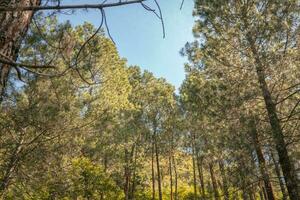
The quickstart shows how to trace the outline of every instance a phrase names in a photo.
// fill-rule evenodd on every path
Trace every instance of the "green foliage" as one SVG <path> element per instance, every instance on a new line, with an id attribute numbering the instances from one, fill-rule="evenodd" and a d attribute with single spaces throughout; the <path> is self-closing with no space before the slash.
<path id="1" fill-rule="evenodd" d="M 104 199 L 121 199 L 122 195 L 121 189 L 117 187 L 113 180 L 110 179 L 103 171 L 102 167 L 93 163 L 87 158 L 78 158 L 72 160 L 72 166 L 69 172 L 68 171 L 70 182 L 70 187 L 69 191 L 70 197 L 80 199 L 96 199 L 102 195 Z"/>
<path id="2" fill-rule="evenodd" d="M 2 103 L 0 118 L 0 189 L 1 199 L 48 200 L 56 199 L 69 200 L 132 200 L 146 200 L 159 199 L 159 182 L 161 187 L 163 200 L 171 199 L 171 190 L 173 195 L 173 200 L 181 200 L 212 199 L 219 196 L 229 199 L 257 199 L 262 190 L 266 174 L 272 177 L 282 177 L 274 140 L 270 136 L 271 129 L 260 85 L 257 80 L 256 59 L 250 47 L 249 35 L 258 37 L 254 43 L 259 52 L 258 57 L 265 66 L 266 82 L 276 107 L 291 160 L 299 160 L 299 143 L 297 139 L 299 131 L 299 45 L 297 32 L 299 28 L 296 1 L 290 1 L 285 5 L 278 1 L 250 0 L 248 5 L 242 2 L 236 3 L 232 1 L 204 1 L 196 0 L 194 14 L 197 20 L 194 28 L 195 42 L 187 44 L 182 53 L 188 57 L 189 62 L 185 67 L 186 76 L 176 96 L 174 87 L 162 78 L 156 78 L 151 72 L 143 71 L 137 66 L 128 67 L 125 59 L 121 58 L 115 45 L 105 35 L 102 29 L 89 42 L 85 43 L 96 30 L 90 23 L 74 27 L 68 22 L 62 24 L 54 17 L 45 18 L 41 13 L 35 16 L 40 29 L 33 25 L 27 35 L 20 51 L 20 62 L 44 64 L 54 58 L 55 69 L 21 71 L 27 82 L 10 90 L 9 99 Z M 286 182 L 276 178 L 272 183 L 275 198 L 284 196 Z M 258 160 L 258 146 L 265 159 L 264 163 Z M 253 127 L 257 130 L 258 136 L 253 139 Z M 254 118 L 254 127 L 249 123 Z M 155 189 L 155 198 L 151 197 Z M 262 2 L 269 2 L 266 7 Z"/>

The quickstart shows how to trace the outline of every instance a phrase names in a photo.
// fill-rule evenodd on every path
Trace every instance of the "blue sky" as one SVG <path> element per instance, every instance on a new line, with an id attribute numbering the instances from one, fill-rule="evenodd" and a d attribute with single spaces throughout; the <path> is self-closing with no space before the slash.
<path id="1" fill-rule="evenodd" d="M 179 52 L 186 42 L 193 40 L 192 33 L 192 29 L 194 22 L 192 15 L 193 5 L 193 0 L 186 0 L 182 10 L 179 9 L 182 0 L 158 0 L 162 10 L 165 24 L 166 34 L 166 38 L 162 38 L 162 29 L 160 21 L 156 18 L 154 14 L 145 10 L 141 5 L 129 5 L 121 7 L 111 8 L 106 9 L 106 14 L 110 32 L 117 46 L 120 55 L 128 60 L 128 65 L 137 65 L 144 69 L 152 72 L 158 77 L 164 77 L 178 89 L 184 77 L 184 65 L 186 58 L 180 56 Z M 90 10 L 89 12 L 83 11 L 77 12 L 73 15 L 63 17 L 63 19 L 69 19 L 74 24 L 80 24 L 87 20 L 96 26 L 101 22 L 100 11 Z M 70 4 L 81 3 L 84 1 L 76 0 L 65 0 L 63 4 Z M 83 3 L 99 3 L 99 1 L 94 0 L 90 0 Z M 150 1 L 146 4 L 153 6 Z"/>

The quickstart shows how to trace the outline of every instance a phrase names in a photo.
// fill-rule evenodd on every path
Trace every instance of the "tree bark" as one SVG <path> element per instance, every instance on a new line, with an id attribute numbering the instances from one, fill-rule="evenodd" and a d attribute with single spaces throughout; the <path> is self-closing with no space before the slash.
<path id="1" fill-rule="evenodd" d="M 194 194 L 194 200 L 198 199 L 197 198 L 197 187 L 196 172 L 196 166 L 195 162 L 194 147 L 193 150 L 192 160 L 193 168 L 193 180 Z"/>
<path id="2" fill-rule="evenodd" d="M 132 159 L 133 166 L 132 175 L 133 173 L 132 178 L 132 182 L 130 194 L 129 199 L 134 200 L 135 198 L 136 181 L 136 172 L 137 156 L 138 148 L 137 144 L 134 144 L 134 147 L 136 148 L 133 148 Z"/>
<path id="3" fill-rule="evenodd" d="M 255 149 L 256 154 L 258 159 L 259 167 L 264 183 L 266 189 L 267 197 L 268 195 L 268 200 L 274 200 L 275 198 L 273 193 L 273 189 L 271 184 L 268 172 L 266 167 L 265 158 L 264 158 L 260 143 L 259 141 L 258 134 L 256 126 L 256 121 L 255 117 L 252 117 L 249 123 L 252 141 Z"/>
<path id="4" fill-rule="evenodd" d="M 265 200 L 264 196 L 263 187 L 262 188 L 261 184 L 259 184 L 259 194 L 260 200 Z"/>
<path id="5" fill-rule="evenodd" d="M 18 57 L 19 49 L 20 51 L 21 44 L 27 32 L 33 16 L 35 11 L 11 11 L 9 12 L 1 12 L 0 15 L 0 57 L 5 60 L 9 59 L 9 61 L 16 61 Z M 6 64 L 0 63 L 0 102 L 2 102 L 6 87 L 10 71 L 12 66 Z M 16 6 L 20 7 L 33 5 L 34 6 L 40 6 L 40 0 L 11 0 L 6 2 L 11 6 Z"/>
<path id="6" fill-rule="evenodd" d="M 271 149 L 270 151 L 271 157 L 275 167 L 275 171 L 278 178 L 279 183 L 282 194 L 282 200 L 287 200 L 287 195 L 285 185 L 282 179 L 281 174 L 280 168 L 279 164 L 275 158 L 274 154 L 273 153 Z"/>
<path id="7" fill-rule="evenodd" d="M 279 158 L 279 162 L 281 165 L 283 173 L 286 183 L 289 195 L 291 200 L 298 200 L 300 199 L 298 191 L 297 180 L 295 170 L 287 151 L 286 144 L 284 140 L 284 136 L 278 115 L 277 116 L 276 106 L 273 100 L 270 92 L 266 82 L 266 77 L 263 63 L 261 61 L 257 50 L 255 44 L 255 42 L 250 34 L 248 34 L 247 39 L 250 45 L 251 51 L 253 55 L 255 60 L 255 64 L 256 72 L 261 91 L 262 92 L 267 111 L 270 124 L 272 129 L 273 137 L 276 145 L 276 149 L 278 153 Z"/>
<path id="8" fill-rule="evenodd" d="M 161 180 L 161 172 L 160 168 L 159 155 L 159 151 L 157 143 L 157 137 L 156 133 L 157 134 L 155 130 L 154 134 L 154 138 L 155 152 L 156 164 L 157 170 L 158 184 L 159 200 L 162 200 L 162 195 Z"/>
<path id="9" fill-rule="evenodd" d="M 125 200 L 129 200 L 129 195 L 130 187 L 131 177 L 129 158 L 129 153 L 127 149 L 125 149 L 125 160 L 124 175 L 125 179 L 124 188 Z"/>
<path id="10" fill-rule="evenodd" d="M 152 200 L 155 200 L 155 176 L 154 161 L 154 150 L 155 152 L 154 139 L 152 135 L 152 148 L 151 155 L 152 153 L 151 158 L 151 163 L 152 179 Z"/>
<path id="11" fill-rule="evenodd" d="M 172 155 L 173 166 L 174 168 L 175 181 L 175 185 L 174 198 L 175 196 L 174 200 L 178 200 L 178 179 L 177 168 L 174 155 Z"/>
<path id="12" fill-rule="evenodd" d="M 203 173 L 203 160 L 202 156 L 200 159 L 199 157 L 197 154 L 197 165 L 199 178 L 200 186 L 201 195 L 202 195 L 204 199 L 206 195 L 205 192 L 204 178 Z"/>
<path id="13" fill-rule="evenodd" d="M 193 173 L 193 178 L 194 194 L 194 200 L 198 199 L 197 198 L 197 186 L 196 173 L 196 169 L 195 154 L 195 135 L 196 134 L 192 133 L 192 157 Z"/>
<path id="14" fill-rule="evenodd" d="M 169 155 L 169 168 L 170 182 L 170 200 L 173 200 L 173 179 L 172 166 L 172 162 L 171 155 Z"/>
<path id="15" fill-rule="evenodd" d="M 219 166 L 222 178 L 223 185 L 222 183 L 223 188 L 224 200 L 229 200 L 229 196 L 228 185 L 226 174 L 223 161 L 221 159 L 219 162 Z"/>
<path id="16" fill-rule="evenodd" d="M 215 200 L 219 200 L 220 198 L 218 190 L 216 178 L 214 173 L 213 164 L 211 163 L 210 162 L 209 167 L 211 178 L 212 183 L 215 199 Z"/>
<path id="17" fill-rule="evenodd" d="M 263 185 L 260 185 L 261 191 L 263 195 L 264 199 L 268 200 L 267 199 L 267 196 L 265 188 Z"/>

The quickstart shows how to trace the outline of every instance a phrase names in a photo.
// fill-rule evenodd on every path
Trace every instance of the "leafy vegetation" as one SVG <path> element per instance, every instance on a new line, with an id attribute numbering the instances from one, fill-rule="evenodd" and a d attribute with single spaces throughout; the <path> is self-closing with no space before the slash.
<path id="1" fill-rule="evenodd" d="M 164 79 L 155 77 L 151 72 L 141 70 L 139 66 L 127 66 L 126 60 L 120 57 L 114 44 L 105 34 L 102 28 L 98 30 L 89 23 L 74 27 L 68 22 L 60 24 L 54 14 L 47 17 L 38 12 L 30 29 L 24 37 L 18 53 L 24 67 L 20 69 L 10 63 L 16 70 L 10 73 L 6 83 L 1 82 L 1 91 L 4 87 L 6 92 L 2 94 L 0 121 L 0 199 L 48 200 L 52 199 L 73 200 L 148 200 L 172 200 L 221 199 L 266 200 L 281 199 L 299 200 L 300 121 L 300 63 L 299 59 L 300 29 L 300 4 L 298 0 L 283 1 L 259 0 L 237 1 L 195 0 L 194 15 L 196 19 L 194 30 L 195 41 L 187 44 L 180 52 L 190 60 L 185 66 L 186 76 L 177 94 L 174 87 Z M 56 67 L 30 68 L 31 63 L 49 63 Z M 5 58 L 1 66 L 1 74 L 9 62 Z"/>

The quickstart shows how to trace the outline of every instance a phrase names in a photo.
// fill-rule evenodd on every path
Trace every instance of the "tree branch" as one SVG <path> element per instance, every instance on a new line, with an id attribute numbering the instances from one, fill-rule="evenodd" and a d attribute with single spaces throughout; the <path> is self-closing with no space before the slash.
<path id="1" fill-rule="evenodd" d="M 55 68 L 54 66 L 44 65 L 34 65 L 30 64 L 22 63 L 15 62 L 11 60 L 4 59 L 0 57 L 0 63 L 6 64 L 9 65 L 16 67 L 23 67 L 35 69 L 42 68 L 44 69 L 49 68 Z"/>
<path id="2" fill-rule="evenodd" d="M 19 11 L 30 11 L 49 10 L 56 10 L 75 9 L 103 9 L 109 7 L 123 6 L 124 5 L 141 3 L 147 0 L 131 0 L 133 1 L 128 1 L 124 2 L 120 1 L 116 3 L 110 3 L 102 4 L 104 3 L 98 4 L 82 4 L 70 5 L 66 5 L 46 6 L 26 6 L 22 7 L 10 6 L 0 6 L 0 12 Z"/>

